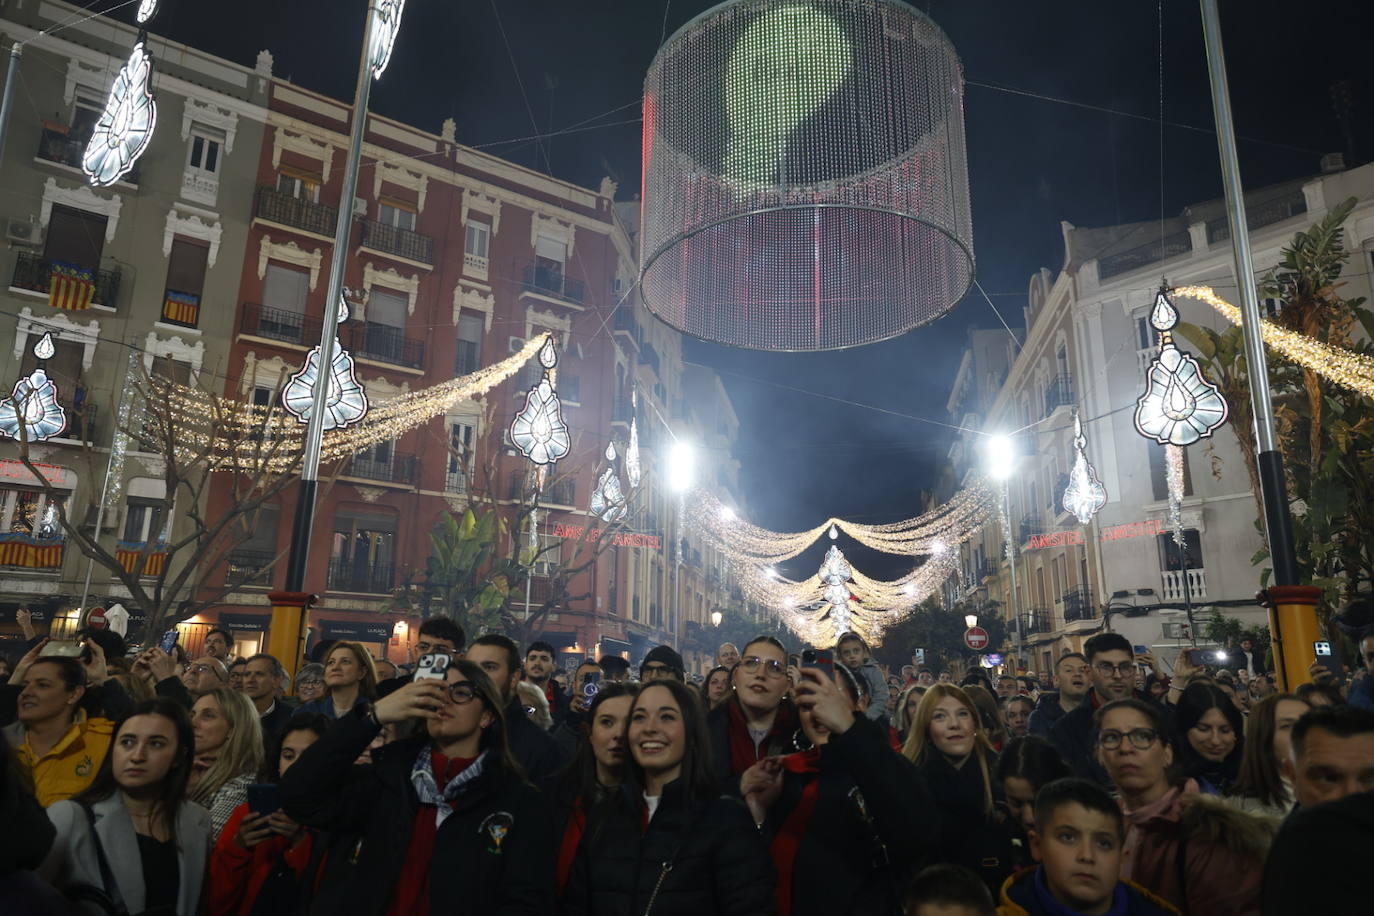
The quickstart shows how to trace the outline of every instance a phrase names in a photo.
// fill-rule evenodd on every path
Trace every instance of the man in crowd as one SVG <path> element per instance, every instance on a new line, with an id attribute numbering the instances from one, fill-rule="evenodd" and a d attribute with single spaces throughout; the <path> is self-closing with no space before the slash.
<path id="1" fill-rule="evenodd" d="M 1246 679 L 1255 677 L 1263 672 L 1263 658 L 1258 657 L 1254 649 L 1253 640 L 1248 637 L 1243 637 L 1240 641 L 1240 648 L 1234 653 L 1238 668 L 1246 672 Z"/>
<path id="2" fill-rule="evenodd" d="M 1110 788 L 1111 783 L 1106 771 L 1098 761 L 1093 746 L 1093 715 L 1102 704 L 1132 697 L 1135 674 L 1135 659 L 1130 642 L 1123 635 L 1107 632 L 1093 636 L 1084 644 L 1093 687 L 1085 700 L 1064 714 L 1049 730 L 1048 736 L 1068 764 L 1081 776 L 1092 780 L 1105 788 Z"/>
<path id="3" fill-rule="evenodd" d="M 1011 675 L 1003 675 L 998 678 L 996 689 L 996 693 L 999 701 L 1004 700 L 1018 694 L 1018 686 L 1016 678 Z"/>
<path id="4" fill-rule="evenodd" d="M 436 652 L 446 653 L 455 659 L 462 657 L 466 643 L 465 633 L 457 623 L 446 617 L 435 617 L 424 621 L 421 625 L 413 654 L 417 661 L 420 656 Z"/>
<path id="5" fill-rule="evenodd" d="M 235 658 L 233 661 L 228 663 L 229 687 L 240 692 L 244 689 L 244 674 L 246 663 L 246 659 L 242 658 Z"/>
<path id="6" fill-rule="evenodd" d="M 915 681 L 918 686 L 928 688 L 934 685 L 936 682 L 935 676 L 929 667 L 923 666 L 919 666 L 916 670 Z"/>
<path id="7" fill-rule="evenodd" d="M 385 659 L 374 659 L 374 664 L 379 682 L 392 679 L 397 677 L 399 673 L 395 664 L 389 660 Z"/>
<path id="8" fill-rule="evenodd" d="M 630 679 L 630 667 L 628 661 L 617 655 L 605 655 L 600 658 L 598 664 L 601 669 L 603 681 L 614 683 L 625 682 Z"/>
<path id="9" fill-rule="evenodd" d="M 277 698 L 286 682 L 287 676 L 282 664 L 273 656 L 265 653 L 259 653 L 248 658 L 244 668 L 243 681 L 243 691 L 253 703 L 258 713 L 264 741 L 269 742 L 282 730 L 290 719 L 293 711 Z"/>
<path id="10" fill-rule="evenodd" d="M 218 688 L 228 686 L 230 673 L 222 661 L 212 656 L 206 655 L 193 661 L 182 675 L 182 682 L 189 692 L 193 700 Z"/>
<path id="11" fill-rule="evenodd" d="M 739 661 L 739 650 L 733 643 L 727 642 L 719 645 L 716 661 L 717 665 L 732 669 Z"/>
<path id="12" fill-rule="evenodd" d="M 548 704 L 550 714 L 555 725 L 566 717 L 568 706 L 568 698 L 559 688 L 552 676 L 554 671 L 556 654 L 552 646 L 548 642 L 537 641 L 530 644 L 526 651 L 524 667 L 525 679 L 543 691 Z"/>
<path id="13" fill-rule="evenodd" d="M 1356 866 L 1356 851 L 1374 847 L 1374 713 L 1354 707 L 1323 706 L 1305 713 L 1292 727 L 1290 759 L 1284 762 L 1284 774 L 1291 780 L 1299 807 L 1284 821 L 1266 863 L 1262 914 L 1266 916 L 1287 916 L 1294 913 L 1340 913 L 1365 911 L 1369 905 L 1368 877 Z"/>
<path id="14" fill-rule="evenodd" d="M 1091 669 L 1084 654 L 1071 651 L 1060 658 L 1054 670 L 1058 692 L 1047 692 L 1042 695 L 1029 721 L 1029 733 L 1043 737 L 1048 735 L 1052 727 L 1068 713 L 1079 707 L 1090 689 Z"/>
<path id="15" fill-rule="evenodd" d="M 501 634 L 486 634 L 474 641 L 467 651 L 465 658 L 481 667 L 499 690 L 506 705 L 504 716 L 511 753 L 532 781 L 552 774 L 562 766 L 562 757 L 553 738 L 533 722 L 526 713 L 516 690 L 523 672 L 518 648 L 512 640 Z"/>
<path id="16" fill-rule="evenodd" d="M 680 655 L 668 645 L 660 645 L 653 648 L 646 656 L 640 667 L 640 681 L 645 683 L 662 678 L 670 678 L 685 682 L 684 664 Z"/>
<path id="17" fill-rule="evenodd" d="M 204 654 L 217 659 L 227 666 L 232 659 L 233 637 L 228 631 L 221 628 L 213 628 L 207 633 L 203 643 L 203 650 Z"/>
<path id="18" fill-rule="evenodd" d="M 1366 676 L 1353 681 L 1348 696 L 1348 703 L 1354 707 L 1374 712 L 1374 678 Z M 1374 674 L 1374 625 L 1370 625 L 1360 632 L 1358 641 L 1359 661 L 1368 674 Z"/>

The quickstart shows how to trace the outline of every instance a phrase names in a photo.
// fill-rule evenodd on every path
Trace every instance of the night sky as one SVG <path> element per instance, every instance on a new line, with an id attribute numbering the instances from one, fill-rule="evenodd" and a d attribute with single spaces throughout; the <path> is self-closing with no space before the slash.
<path id="1" fill-rule="evenodd" d="M 916 3 L 944 28 L 963 60 L 974 235 L 979 281 L 1011 325 L 1018 326 L 1030 275 L 1042 265 L 1056 271 L 1062 262 L 1061 219 L 1083 227 L 1151 219 L 1167 213 L 1222 194 L 1197 2 L 1163 2 L 1163 168 L 1161 176 L 1159 5 L 1154 1 L 935 0 Z M 456 118 L 459 141 L 595 189 L 604 174 L 618 178 L 622 200 L 636 195 L 639 170 L 638 100 L 644 74 L 662 36 L 714 4 L 701 0 L 409 0 L 392 64 L 373 92 L 373 110 L 437 133 L 444 117 Z M 989 304 L 975 291 L 941 321 L 890 342 L 858 350 L 812 356 L 749 353 L 689 342 L 686 357 L 721 370 L 743 423 L 737 450 L 753 521 L 779 529 L 808 527 L 831 515 L 881 522 L 916 513 L 951 439 L 943 411 L 967 328 L 999 326 Z M 1355 164 L 1374 156 L 1374 41 L 1368 0 L 1222 0 L 1221 9 L 1244 180 L 1249 188 L 1316 173 L 1322 153 L 1353 148 Z M 276 74 L 344 100 L 354 91 L 364 0 L 166 0 L 155 31 L 250 66 L 261 47 L 274 52 Z M 1336 80 L 1351 80 L 1354 106 L 1350 144 L 1328 93 Z M 551 137 L 542 146 L 520 138 L 577 125 L 596 127 Z"/>

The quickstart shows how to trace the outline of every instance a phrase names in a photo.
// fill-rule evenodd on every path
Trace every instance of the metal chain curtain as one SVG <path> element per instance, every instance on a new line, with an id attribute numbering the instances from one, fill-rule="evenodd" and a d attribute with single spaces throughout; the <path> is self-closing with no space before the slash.
<path id="1" fill-rule="evenodd" d="M 796 351 L 828 350 L 882 341 L 933 321 L 950 309 L 971 286 L 974 267 L 963 117 L 962 66 L 944 32 L 925 15 L 897 0 L 741 0 L 716 7 L 685 25 L 660 48 L 646 78 L 643 105 L 642 291 L 648 308 L 672 326 L 702 339 L 753 349 Z"/>

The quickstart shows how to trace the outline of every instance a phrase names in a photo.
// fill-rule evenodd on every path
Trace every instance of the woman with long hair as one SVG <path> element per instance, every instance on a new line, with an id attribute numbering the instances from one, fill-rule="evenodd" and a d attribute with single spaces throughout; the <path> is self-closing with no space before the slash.
<path id="1" fill-rule="evenodd" d="M 908 734 L 910 726 L 920 702 L 927 688 L 921 685 L 914 683 L 901 690 L 895 705 L 893 717 L 893 725 L 898 741 L 904 743 Z"/>
<path id="2" fill-rule="evenodd" d="M 1230 790 L 1238 775 L 1243 745 L 1244 718 L 1230 697 L 1213 683 L 1193 682 L 1181 692 L 1175 705 L 1175 743 L 1179 750 L 1179 765 L 1183 778 L 1196 779 L 1203 794 L 1220 795 Z"/>
<path id="3" fill-rule="evenodd" d="M 630 709 L 638 690 L 636 685 L 611 682 L 602 687 L 593 698 L 586 714 L 587 731 L 569 765 L 545 783 L 546 793 L 553 804 L 561 839 L 558 860 L 558 882 L 560 890 L 564 887 L 586 827 L 588 813 L 607 799 L 623 781 L 627 754 L 625 735 Z"/>
<path id="4" fill-rule="evenodd" d="M 91 901 L 106 912 L 191 915 L 198 914 L 210 840 L 209 814 L 185 798 L 194 752 L 194 738 L 184 707 L 168 699 L 155 699 L 143 702 L 117 724 L 113 746 L 90 786 L 72 799 L 56 803 L 47 810 L 58 837 L 39 871 L 70 898 Z"/>
<path id="5" fill-rule="evenodd" d="M 340 718 L 284 772 L 280 785 L 282 810 L 296 822 L 339 835 L 311 909 L 312 913 L 401 914 L 453 911 L 551 913 L 555 904 L 554 877 L 555 840 L 546 800 L 524 779 L 508 749 L 504 700 L 485 672 L 471 661 L 453 660 L 441 679 L 424 678 L 407 683 L 372 705 L 360 706 Z M 385 725 L 422 721 L 421 733 L 373 749 L 370 764 L 355 766 L 354 761 Z"/>
<path id="6" fill-rule="evenodd" d="M 1034 736 L 1025 736 L 1011 739 L 998 758 L 995 772 L 996 782 L 1000 785 L 1011 825 L 1015 828 L 1020 845 L 1017 850 L 1016 865 L 1018 869 L 1034 865 L 1030 852 L 1030 833 L 1035 828 L 1034 817 L 1035 799 L 1040 789 L 1051 782 L 1074 775 L 1071 767 L 1065 762 L 1056 748 L 1046 739 Z"/>
<path id="7" fill-rule="evenodd" d="M 729 698 L 730 694 L 731 669 L 725 666 L 716 666 L 709 671 L 701 685 L 701 692 L 704 705 L 708 712 L 714 709 Z"/>
<path id="8" fill-rule="evenodd" d="M 997 760 L 988 740 L 979 711 L 966 691 L 951 684 L 939 683 L 929 688 L 921 700 L 902 751 L 917 767 L 934 796 L 940 822 L 940 839 L 936 846 L 936 860 L 967 867 L 980 876 L 994 894 L 1014 867 L 1010 829 L 997 818 L 992 774 Z"/>
<path id="9" fill-rule="evenodd" d="M 333 644 L 324 659 L 324 676 L 325 694 L 317 699 L 302 705 L 297 711 L 297 715 L 321 714 L 332 720 L 339 718 L 356 708 L 367 705 L 376 699 L 378 678 L 370 653 L 359 643 L 341 641 Z"/>
<path id="10" fill-rule="evenodd" d="M 1228 796 L 1228 801 L 1246 812 L 1282 818 L 1296 805 L 1292 787 L 1282 770 L 1282 761 L 1288 759 L 1291 751 L 1290 736 L 1294 723 L 1311 708 L 1294 694 L 1273 694 L 1255 703 L 1247 720 L 1248 728 L 1237 779 Z"/>
<path id="11" fill-rule="evenodd" d="M 279 809 L 271 812 L 252 811 L 247 802 L 234 810 L 211 855 L 209 909 L 211 916 L 283 916 L 298 913 L 304 887 L 301 879 L 311 862 L 315 836 Z M 322 715 L 294 717 L 283 732 L 272 740 L 259 777 L 262 784 L 276 784 L 304 751 L 324 734 L 331 722 Z"/>
<path id="12" fill-rule="evenodd" d="M 797 721 L 795 710 L 787 695 L 792 686 L 788 674 L 788 656 L 780 641 L 770 636 L 758 636 L 745 645 L 739 662 L 732 670 L 731 680 L 732 696 L 711 711 L 708 717 L 709 743 L 712 760 L 712 775 L 724 791 L 737 783 L 740 774 L 763 758 L 796 751 Z"/>
<path id="13" fill-rule="evenodd" d="M 252 702 L 243 694 L 228 688 L 218 688 L 196 699 L 191 711 L 191 720 L 195 741 L 195 759 L 189 782 L 189 798 L 210 810 L 213 838 L 217 842 L 232 812 L 246 801 L 248 785 L 252 784 L 263 760 L 263 739 L 258 714 Z"/>
<path id="14" fill-rule="evenodd" d="M 931 852 L 938 831 L 930 812 L 936 804 L 912 763 L 892 748 L 885 723 L 872 721 L 860 711 L 867 686 L 861 674 L 837 664 L 830 678 L 822 668 L 803 668 L 796 698 L 802 731 L 811 748 L 780 758 L 769 758 L 748 769 L 740 781 L 746 801 L 768 844 L 778 876 L 776 894 L 779 916 L 806 916 L 836 913 L 890 913 L 900 911 L 902 892 L 912 877 L 911 868 Z"/>
<path id="15" fill-rule="evenodd" d="M 94 714 L 86 667 L 77 658 L 61 656 L 39 656 L 46 639 L 23 657 L 11 676 L 7 692 L 16 693 L 17 720 L 3 729 L 20 769 L 25 772 L 40 803 L 46 806 L 73 796 L 90 785 L 106 755 L 114 732 L 111 720 Z"/>
<path id="16" fill-rule="evenodd" d="M 1127 828 L 1120 877 L 1137 883 L 1176 906 L 1181 912 L 1216 916 L 1260 913 L 1263 866 L 1277 823 L 1240 812 L 1218 800 L 1201 794 L 1195 779 L 1175 779 L 1173 738 L 1160 707 L 1137 699 L 1121 699 L 1103 705 L 1093 714 L 1098 758 L 1117 790 Z"/>
<path id="17" fill-rule="evenodd" d="M 767 850 L 743 802 L 718 794 L 711 770 L 709 740 L 698 692 L 675 679 L 658 679 L 644 686 L 633 701 L 626 733 L 629 752 L 625 778 L 616 793 L 592 815 L 563 897 L 563 912 L 572 916 L 696 916 L 705 912 L 722 916 L 774 914 L 774 874 Z"/>

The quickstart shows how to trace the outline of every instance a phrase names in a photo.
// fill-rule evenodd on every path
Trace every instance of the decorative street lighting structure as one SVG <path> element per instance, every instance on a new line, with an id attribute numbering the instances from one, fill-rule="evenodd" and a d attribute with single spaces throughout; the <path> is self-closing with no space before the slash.
<path id="1" fill-rule="evenodd" d="M 1016 544 L 1011 531 L 1009 480 L 1015 469 L 1016 461 L 1016 448 L 1013 440 L 1005 434 L 996 434 L 989 437 L 984 446 L 984 451 L 987 473 L 992 479 L 1000 482 L 1002 490 L 1002 524 L 1004 535 L 1004 548 L 1008 557 L 1011 585 L 1009 599 L 1012 618 L 1015 628 L 1018 664 L 1024 663 L 1024 637 L 1017 592 L 1017 579 Z"/>
<path id="2" fill-rule="evenodd" d="M 694 447 L 683 439 L 676 439 L 669 450 L 666 466 L 667 485 L 678 497 L 678 503 L 674 518 L 673 610 L 672 615 L 674 634 L 679 617 L 680 603 L 680 569 L 682 561 L 682 519 L 685 509 L 685 496 L 694 484 L 696 475 L 696 456 Z"/>
<path id="3" fill-rule="evenodd" d="M 967 628 L 971 629 L 977 626 L 979 618 L 977 614 L 970 613 L 970 614 L 965 615 L 964 619 Z"/>
<path id="4" fill-rule="evenodd" d="M 715 609 L 710 616 L 713 627 L 720 627 L 723 618 L 723 615 L 721 611 Z"/>

